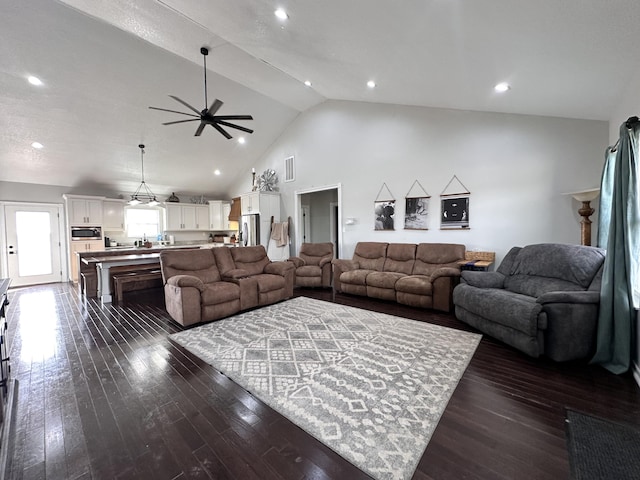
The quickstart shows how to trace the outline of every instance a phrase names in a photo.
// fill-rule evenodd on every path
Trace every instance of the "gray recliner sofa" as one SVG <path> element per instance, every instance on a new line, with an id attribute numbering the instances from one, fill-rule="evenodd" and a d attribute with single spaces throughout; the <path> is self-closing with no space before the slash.
<path id="1" fill-rule="evenodd" d="M 512 346 L 533 357 L 544 355 L 556 361 L 565 361 L 585 358 L 593 353 L 598 315 L 602 269 L 606 252 L 600 248 L 562 244 L 537 244 L 511 249 L 495 272 L 462 271 L 460 284 L 452 291 L 455 314 L 458 319 L 499 340 Z"/>

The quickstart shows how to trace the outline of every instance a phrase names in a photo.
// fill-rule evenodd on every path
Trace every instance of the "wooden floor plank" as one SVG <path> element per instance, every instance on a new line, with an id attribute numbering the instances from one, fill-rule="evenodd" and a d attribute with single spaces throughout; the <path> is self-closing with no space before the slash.
<path id="1" fill-rule="evenodd" d="M 213 478 L 218 479 L 364 479 L 368 476 L 212 367 L 168 339 L 169 334 L 183 330 L 166 313 L 161 290 L 130 293 L 120 305 L 103 305 L 94 299 L 86 300 L 68 283 L 11 289 L 8 316 L 12 374 L 20 383 L 9 475 L 9 479 L 88 479 L 92 478 L 145 479 Z M 583 362 L 558 364 L 545 359 L 532 359 L 485 335 L 449 403 L 415 472 L 414 479 L 568 479 L 569 469 L 564 429 L 565 412 L 568 408 L 640 426 L 640 391 L 630 375 L 617 376 Z M 329 289 L 298 289 L 297 294 L 467 331 L 474 330 L 450 315 L 359 297 L 333 294 Z"/>

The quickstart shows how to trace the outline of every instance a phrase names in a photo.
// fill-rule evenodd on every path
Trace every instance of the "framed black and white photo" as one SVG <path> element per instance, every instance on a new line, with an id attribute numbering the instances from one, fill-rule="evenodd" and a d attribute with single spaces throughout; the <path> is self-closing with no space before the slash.
<path id="1" fill-rule="evenodd" d="M 405 214 L 404 229 L 409 230 L 428 230 L 429 216 L 428 217 L 429 203 L 429 196 L 423 197 L 405 197 Z"/>
<path id="2" fill-rule="evenodd" d="M 441 196 L 441 229 L 469 229 L 469 212 L 470 194 L 462 194 L 460 195 L 445 195 Z"/>
<path id="3" fill-rule="evenodd" d="M 394 199 L 390 201 L 374 201 L 374 207 L 375 217 L 374 230 L 394 230 L 395 201 Z"/>

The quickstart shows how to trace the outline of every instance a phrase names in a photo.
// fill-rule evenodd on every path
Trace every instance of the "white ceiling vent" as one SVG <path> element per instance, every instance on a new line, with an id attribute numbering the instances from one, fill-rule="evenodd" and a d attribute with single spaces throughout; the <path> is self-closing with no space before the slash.
<path id="1" fill-rule="evenodd" d="M 284 163 L 284 182 L 291 182 L 295 180 L 294 155 L 289 157 L 285 158 Z"/>

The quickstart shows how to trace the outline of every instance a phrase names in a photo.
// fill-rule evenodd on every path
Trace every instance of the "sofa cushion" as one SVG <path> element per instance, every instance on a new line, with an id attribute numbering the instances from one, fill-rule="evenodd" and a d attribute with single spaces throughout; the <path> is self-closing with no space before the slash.
<path id="1" fill-rule="evenodd" d="M 554 244 L 537 244 L 523 247 L 512 262 L 510 275 L 505 278 L 505 288 L 513 292 L 519 293 L 536 297 L 551 291 L 571 291 L 586 290 L 596 277 L 604 260 L 605 253 L 601 249 L 576 245 Z"/>
<path id="2" fill-rule="evenodd" d="M 303 243 L 300 248 L 299 257 L 304 261 L 306 265 L 319 265 L 322 259 L 323 263 L 325 263 L 333 258 L 333 244 L 330 242 L 323 243 Z"/>
<path id="3" fill-rule="evenodd" d="M 416 258 L 414 268 L 412 273 L 419 275 L 430 275 L 436 270 L 441 267 L 450 267 L 460 269 L 456 261 L 464 259 L 466 249 L 464 245 L 456 244 L 424 243 L 419 243 L 416 249 Z"/>
<path id="4" fill-rule="evenodd" d="M 257 280 L 258 290 L 260 294 L 282 289 L 285 287 L 285 279 L 283 276 L 270 274 L 259 274 L 251 277 L 251 278 Z"/>
<path id="5" fill-rule="evenodd" d="M 240 288 L 237 284 L 229 282 L 221 282 L 210 283 L 205 285 L 205 289 L 201 293 L 201 302 L 203 306 L 208 305 L 215 305 L 239 299 L 240 295 Z"/>
<path id="6" fill-rule="evenodd" d="M 321 267 L 314 265 L 306 265 L 297 268 L 295 273 L 297 277 L 321 277 L 322 273 Z"/>
<path id="7" fill-rule="evenodd" d="M 453 298 L 455 305 L 484 318 L 524 333 L 532 337 L 536 337 L 538 329 L 546 328 L 546 325 L 538 325 L 538 315 L 542 309 L 541 305 L 537 303 L 535 298 L 503 289 L 479 288 L 466 284 L 460 284 L 454 289 Z"/>
<path id="8" fill-rule="evenodd" d="M 410 276 L 406 276 L 398 280 L 395 285 L 396 292 L 401 292 L 419 295 L 425 295 L 432 296 L 432 289 L 433 285 L 428 276 L 420 275 L 412 275 Z"/>
<path id="9" fill-rule="evenodd" d="M 382 271 L 384 266 L 385 257 L 388 244 L 380 242 L 358 242 L 353 255 L 353 260 L 358 263 L 359 269 L 378 271 Z"/>
<path id="10" fill-rule="evenodd" d="M 250 275 L 260 274 L 264 271 L 264 267 L 270 262 L 265 249 L 261 244 L 257 246 L 234 248 L 229 248 L 230 252 L 235 264 L 235 268 L 245 270 Z"/>
<path id="11" fill-rule="evenodd" d="M 342 273 L 340 277 L 340 282 L 344 284 L 359 285 L 366 285 L 366 280 L 367 276 L 375 270 L 360 269 L 356 269 L 358 270 L 353 270 Z"/>
<path id="12" fill-rule="evenodd" d="M 401 273 L 391 272 L 370 272 L 366 277 L 366 285 L 374 287 L 390 289 L 394 289 L 397 281 L 406 275 Z"/>
<path id="13" fill-rule="evenodd" d="M 576 284 L 584 289 L 588 288 L 596 275 L 605 258 L 605 251 L 598 248 L 564 244 L 537 244 L 523 247 L 519 252 L 513 263 L 510 275 L 527 275 L 547 277 L 563 280 Z"/>
<path id="14" fill-rule="evenodd" d="M 386 257 L 383 267 L 383 271 L 388 272 L 395 272 L 402 273 L 409 276 L 413 270 L 415 261 L 416 245 L 414 244 L 406 244 L 392 243 L 387 246 Z"/>
<path id="15" fill-rule="evenodd" d="M 197 277 L 205 284 L 220 281 L 221 277 L 213 254 L 211 249 L 197 249 L 192 250 L 167 250 L 160 253 L 161 268 L 165 284 L 169 277 L 177 275 L 189 275 Z"/>

